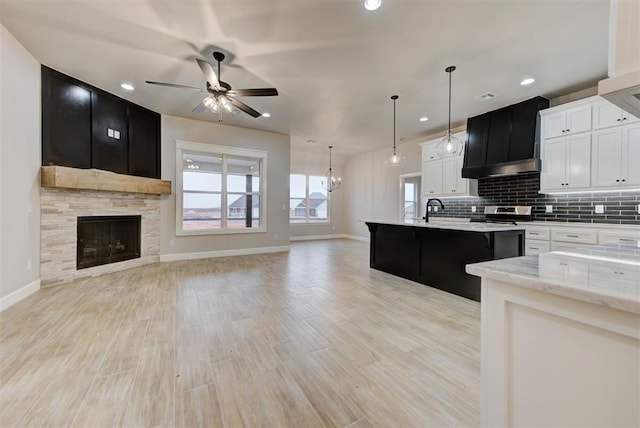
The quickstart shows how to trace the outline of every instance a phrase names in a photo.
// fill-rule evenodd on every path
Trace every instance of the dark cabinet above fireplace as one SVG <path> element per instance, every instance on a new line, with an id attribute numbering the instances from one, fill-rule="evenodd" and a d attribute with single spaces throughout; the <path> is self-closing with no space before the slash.
<path id="1" fill-rule="evenodd" d="M 54 165 L 81 168 L 92 168 L 124 174 L 160 179 L 160 118 L 159 114 L 42 65 L 42 166 Z"/>

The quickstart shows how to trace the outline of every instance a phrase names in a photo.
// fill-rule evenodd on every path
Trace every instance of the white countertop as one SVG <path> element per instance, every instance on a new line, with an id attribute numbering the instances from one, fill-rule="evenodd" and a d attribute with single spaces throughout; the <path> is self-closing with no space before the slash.
<path id="1" fill-rule="evenodd" d="M 497 260 L 466 265 L 466 272 L 478 276 L 521 286 L 634 313 L 640 315 L 640 241 L 602 245 L 521 257 Z"/>
<path id="2" fill-rule="evenodd" d="M 412 221 L 410 220 L 403 222 L 402 221 L 365 219 L 363 222 L 368 223 L 373 223 L 404 226 L 417 227 L 436 229 L 442 229 L 459 231 L 482 232 L 490 232 L 511 231 L 524 230 L 524 226 L 486 223 L 472 223 L 461 221 L 438 221 L 426 223 L 423 221 Z"/>

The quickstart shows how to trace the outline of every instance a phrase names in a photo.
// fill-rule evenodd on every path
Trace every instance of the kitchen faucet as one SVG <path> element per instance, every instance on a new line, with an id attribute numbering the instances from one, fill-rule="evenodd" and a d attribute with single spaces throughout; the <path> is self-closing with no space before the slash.
<path id="1" fill-rule="evenodd" d="M 423 218 L 427 224 L 429 221 L 429 206 L 432 201 L 438 202 L 440 206 L 444 211 L 444 206 L 441 200 L 437 198 L 431 198 L 427 200 L 425 208 L 425 215 Z"/>

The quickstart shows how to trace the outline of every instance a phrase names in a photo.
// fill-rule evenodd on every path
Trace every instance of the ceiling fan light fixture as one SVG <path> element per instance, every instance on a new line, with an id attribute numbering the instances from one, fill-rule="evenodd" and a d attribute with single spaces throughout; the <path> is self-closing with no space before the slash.
<path id="1" fill-rule="evenodd" d="M 387 168 L 397 167 L 403 165 L 405 158 L 404 154 L 397 149 L 396 144 L 396 101 L 399 97 L 398 95 L 394 95 L 390 97 L 393 101 L 393 147 L 391 155 L 385 159 L 385 164 Z"/>
<path id="2" fill-rule="evenodd" d="M 329 192 L 332 192 L 340 188 L 341 184 L 341 177 L 337 176 L 332 170 L 331 155 L 331 151 L 334 146 L 328 146 L 329 150 L 329 169 L 325 175 L 325 179 L 323 179 L 321 183 L 323 188 Z"/>
<path id="3" fill-rule="evenodd" d="M 452 134 L 451 129 L 451 73 L 456 70 L 456 66 L 448 66 L 445 70 L 449 75 L 449 104 L 448 129 L 444 137 L 436 145 L 436 152 L 439 157 L 445 157 L 459 155 L 461 154 L 464 148 L 463 142 Z"/>

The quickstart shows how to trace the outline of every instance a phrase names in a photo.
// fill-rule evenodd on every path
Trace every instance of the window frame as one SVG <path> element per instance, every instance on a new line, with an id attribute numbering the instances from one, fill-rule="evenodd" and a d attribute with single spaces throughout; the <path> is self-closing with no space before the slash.
<path id="1" fill-rule="evenodd" d="M 327 220 L 310 220 L 309 212 L 310 210 L 310 200 L 317 200 L 320 198 L 310 198 L 309 189 L 309 176 L 317 177 L 326 179 L 324 175 L 309 174 L 303 173 L 289 173 L 290 181 L 292 175 L 305 176 L 305 198 L 293 197 L 291 195 L 291 188 L 289 185 L 289 202 L 292 199 L 301 199 L 305 201 L 305 219 L 303 220 L 292 221 L 291 217 L 289 212 L 289 225 L 306 225 L 331 224 L 331 192 L 326 191 L 327 211 Z"/>
<path id="2" fill-rule="evenodd" d="M 414 190 L 415 204 L 414 211 L 416 215 L 415 218 L 420 218 L 421 214 L 421 204 L 422 200 L 421 195 L 421 173 L 409 173 L 407 174 L 402 174 L 400 177 L 400 184 L 399 188 L 400 198 L 400 206 L 399 219 L 403 222 L 407 221 L 407 217 L 405 217 L 405 183 L 408 182 L 414 183 L 416 186 Z"/>
<path id="3" fill-rule="evenodd" d="M 176 140 L 175 149 L 176 172 L 175 177 L 176 200 L 175 223 L 175 234 L 179 236 L 225 235 L 230 234 L 267 233 L 267 167 L 268 155 L 267 151 L 202 143 Z M 221 199 L 221 229 L 191 230 L 183 230 L 183 195 L 184 191 L 183 174 L 183 158 L 184 154 L 212 156 L 222 156 L 221 187 L 220 195 Z M 227 224 L 228 216 L 228 205 L 227 200 L 229 193 L 227 187 L 227 157 L 235 157 L 254 158 L 260 165 L 260 188 L 257 193 L 259 197 L 260 226 L 247 228 L 228 228 Z M 218 195 L 218 191 L 204 192 Z M 230 194 L 238 194 L 238 192 L 230 192 Z"/>

